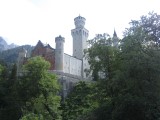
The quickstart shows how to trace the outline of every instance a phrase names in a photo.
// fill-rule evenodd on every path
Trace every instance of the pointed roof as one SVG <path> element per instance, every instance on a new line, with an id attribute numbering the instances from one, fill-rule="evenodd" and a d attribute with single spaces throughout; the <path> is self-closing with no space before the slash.
<path id="1" fill-rule="evenodd" d="M 117 37 L 117 34 L 114 28 L 114 32 L 113 37 Z"/>
<path id="2" fill-rule="evenodd" d="M 47 43 L 45 44 L 41 42 L 41 41 L 40 39 L 35 47 L 36 48 L 37 47 L 41 47 L 46 48 L 55 49 L 53 48 L 48 44 Z"/>

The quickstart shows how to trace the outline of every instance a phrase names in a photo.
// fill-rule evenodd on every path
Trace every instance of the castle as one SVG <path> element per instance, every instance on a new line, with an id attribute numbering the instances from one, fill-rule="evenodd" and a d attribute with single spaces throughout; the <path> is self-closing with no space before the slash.
<path id="1" fill-rule="evenodd" d="M 79 16 L 74 19 L 75 25 L 75 29 L 73 29 L 71 30 L 71 34 L 73 38 L 73 56 L 67 55 L 69 54 L 64 53 L 64 48 L 65 38 L 61 36 L 61 35 L 55 38 L 55 42 L 56 44 L 55 49 L 50 46 L 49 44 L 45 45 L 40 41 L 37 44 L 32 52 L 31 57 L 37 56 L 41 56 L 51 63 L 51 67 L 50 70 L 57 72 L 59 72 L 73 75 L 81 77 L 85 77 L 84 70 L 87 66 L 87 62 L 85 61 L 83 57 L 84 55 L 83 53 L 84 49 L 87 49 L 87 41 L 89 33 L 89 31 L 84 27 L 85 23 L 85 18 L 80 16 Z"/>
<path id="2" fill-rule="evenodd" d="M 50 72 L 52 72 L 58 75 L 59 76 L 59 80 L 61 83 L 63 87 L 63 96 L 65 97 L 70 88 L 74 85 L 73 84 L 80 80 L 82 80 L 86 79 L 87 75 L 86 77 L 84 70 L 87 68 L 89 68 L 89 65 L 87 61 L 84 57 L 84 50 L 87 49 L 87 40 L 89 35 L 89 31 L 85 28 L 85 23 L 86 19 L 83 17 L 79 16 L 74 19 L 75 28 L 71 30 L 71 34 L 73 39 L 73 56 L 64 53 L 64 48 L 65 38 L 61 36 L 61 35 L 55 38 L 55 42 L 56 44 L 55 49 L 53 48 L 48 44 L 44 44 L 39 40 L 37 44 L 31 54 L 31 57 L 37 56 L 41 56 L 45 58 L 45 60 L 49 61 L 51 63 Z M 21 66 L 26 58 L 27 51 L 23 49 L 24 50 L 20 51 L 18 61 L 18 68 L 19 70 Z M 117 37 L 115 30 L 114 32 L 114 37 Z M 117 44 L 117 40 L 115 39 L 116 41 L 115 40 L 114 44 Z"/>

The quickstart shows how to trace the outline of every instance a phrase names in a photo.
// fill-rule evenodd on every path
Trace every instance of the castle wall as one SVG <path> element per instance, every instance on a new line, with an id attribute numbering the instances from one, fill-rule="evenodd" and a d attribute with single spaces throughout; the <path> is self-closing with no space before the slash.
<path id="1" fill-rule="evenodd" d="M 82 65 L 82 61 L 67 54 L 64 54 L 64 73 L 68 73 L 74 75 L 81 76 Z"/>

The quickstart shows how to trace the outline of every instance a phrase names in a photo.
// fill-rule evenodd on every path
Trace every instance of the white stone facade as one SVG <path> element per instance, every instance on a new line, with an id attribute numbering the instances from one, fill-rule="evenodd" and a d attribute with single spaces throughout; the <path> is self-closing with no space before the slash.
<path id="1" fill-rule="evenodd" d="M 73 74 L 71 75 L 81 76 L 82 66 L 82 60 L 80 60 L 67 54 L 64 54 L 64 71 L 62 72 L 66 73 Z"/>
<path id="2" fill-rule="evenodd" d="M 87 49 L 87 41 L 89 33 L 89 31 L 88 30 L 84 28 L 86 18 L 79 16 L 74 19 L 75 27 L 75 29 L 72 29 L 71 32 L 73 39 L 73 56 L 71 56 L 67 54 L 64 53 L 64 38 L 60 36 L 55 38 L 56 45 L 55 54 L 55 70 L 58 71 L 66 73 L 77 76 L 86 77 L 84 74 L 84 69 L 89 67 L 87 67 L 88 62 L 85 60 L 84 59 L 84 49 Z"/>

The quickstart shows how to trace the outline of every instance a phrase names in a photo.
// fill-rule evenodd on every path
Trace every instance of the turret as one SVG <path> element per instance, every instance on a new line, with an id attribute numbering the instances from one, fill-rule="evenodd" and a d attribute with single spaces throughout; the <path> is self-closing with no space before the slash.
<path id="1" fill-rule="evenodd" d="M 83 17 L 79 16 L 74 19 L 75 27 L 78 28 L 84 28 L 85 23 L 86 19 Z"/>
<path id="2" fill-rule="evenodd" d="M 83 58 L 84 53 L 84 49 L 88 48 L 87 47 L 87 41 L 89 32 L 88 30 L 84 28 L 86 19 L 83 17 L 79 16 L 75 18 L 74 21 L 75 25 L 75 29 L 72 29 L 71 32 L 73 39 L 73 56 L 77 58 L 82 60 Z"/>
<path id="3" fill-rule="evenodd" d="M 64 37 L 62 37 L 61 35 L 55 38 L 56 47 L 55 50 L 55 70 L 63 72 L 63 68 L 64 58 L 64 44 L 65 40 Z"/>

